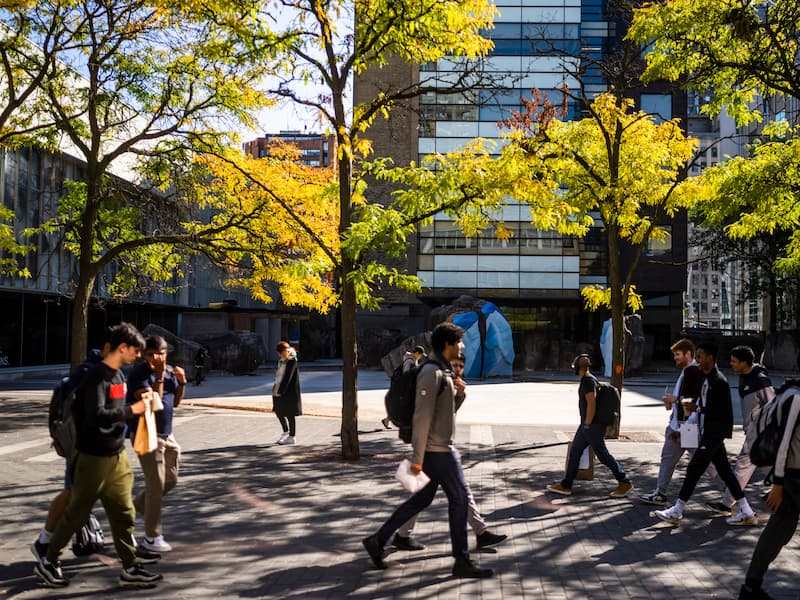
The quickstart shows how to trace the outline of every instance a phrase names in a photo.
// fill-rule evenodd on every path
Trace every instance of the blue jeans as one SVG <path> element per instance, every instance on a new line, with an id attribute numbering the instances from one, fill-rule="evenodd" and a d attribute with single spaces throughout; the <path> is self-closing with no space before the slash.
<path id="1" fill-rule="evenodd" d="M 618 482 L 625 484 L 628 480 L 624 471 L 607 449 L 604 440 L 606 425 L 592 425 L 588 427 L 580 426 L 576 432 L 571 446 L 566 473 L 561 485 L 570 489 L 577 474 L 580 458 L 587 447 L 591 446 L 598 460 L 611 470 Z"/>
<path id="2" fill-rule="evenodd" d="M 464 477 L 460 454 L 455 449 L 450 452 L 426 452 L 423 463 L 423 470 L 430 479 L 428 485 L 405 501 L 391 516 L 378 531 L 379 544 L 383 547 L 400 527 L 430 505 L 440 485 L 444 490 L 448 500 L 449 524 L 453 557 L 468 557 L 468 536 L 467 531 L 468 493 Z"/>

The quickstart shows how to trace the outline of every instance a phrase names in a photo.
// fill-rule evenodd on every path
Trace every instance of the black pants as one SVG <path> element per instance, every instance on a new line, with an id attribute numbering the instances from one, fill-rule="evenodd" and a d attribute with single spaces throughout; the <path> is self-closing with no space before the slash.
<path id="1" fill-rule="evenodd" d="M 797 528 L 800 515 L 800 471 L 791 474 L 787 473 L 784 483 L 784 491 L 783 500 L 777 511 L 771 514 L 770 518 L 759 538 L 746 575 L 746 583 L 753 588 L 760 588 L 769 566 L 778 555 L 783 547 L 791 541 Z"/>
<path id="2" fill-rule="evenodd" d="M 609 452 L 604 440 L 606 425 L 592 425 L 587 428 L 581 425 L 574 436 L 569 456 L 567 470 L 561 484 L 570 489 L 577 473 L 581 456 L 587 447 L 591 446 L 600 462 L 610 469 L 618 482 L 623 483 L 629 481 L 623 469 Z"/>
<path id="3" fill-rule="evenodd" d="M 694 491 L 698 482 L 710 464 L 714 465 L 721 479 L 730 491 L 735 500 L 739 500 L 745 496 L 729 462 L 724 444 L 724 439 L 701 439 L 700 446 L 694 453 L 688 465 L 685 478 L 679 493 L 679 498 L 687 503 Z"/>
<path id="4" fill-rule="evenodd" d="M 276 415 L 279 421 L 284 432 L 289 432 L 290 436 L 294 437 L 296 432 L 296 420 L 295 416 L 289 416 L 285 417 Z"/>
<path id="5" fill-rule="evenodd" d="M 391 516 L 378 531 L 379 542 L 383 547 L 395 532 L 405 523 L 430 505 L 440 485 L 444 490 L 448 500 L 449 524 L 453 557 L 469 557 L 467 526 L 468 504 L 468 494 L 459 453 L 454 450 L 450 452 L 426 452 L 423 463 L 423 471 L 430 479 L 429 484 L 405 501 Z"/>

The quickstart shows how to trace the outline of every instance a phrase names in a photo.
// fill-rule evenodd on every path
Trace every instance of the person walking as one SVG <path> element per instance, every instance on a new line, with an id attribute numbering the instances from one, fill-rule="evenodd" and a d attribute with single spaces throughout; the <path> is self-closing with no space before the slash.
<path id="1" fill-rule="evenodd" d="M 406 352 L 403 357 L 402 367 L 404 373 L 413 367 L 418 367 L 427 357 L 424 346 L 416 345 L 412 352 Z M 386 406 L 387 399 L 385 397 L 386 416 L 381 421 L 381 423 L 386 430 L 391 429 L 391 422 L 388 413 L 388 406 Z"/>
<path id="2" fill-rule="evenodd" d="M 450 363 L 462 353 L 464 330 L 452 323 L 446 321 L 436 326 L 432 334 L 433 357 L 422 366 L 417 376 L 412 432 L 412 473 L 424 472 L 430 479 L 428 484 L 400 505 L 377 532 L 363 539 L 362 543 L 376 568 L 385 569 L 383 548 L 401 526 L 430 505 L 439 487 L 443 488 L 448 500 L 450 533 L 453 556 L 455 560 L 452 572 L 455 577 L 486 578 L 493 576 L 493 570 L 480 568 L 472 562 L 469 554 L 467 529 L 468 495 L 460 455 L 454 446 L 456 402 L 456 392 Z"/>
<path id="3" fill-rule="evenodd" d="M 282 445 L 292 445 L 296 443 L 296 417 L 302 415 L 302 407 L 297 355 L 295 350 L 288 342 L 282 341 L 277 344 L 276 350 L 279 355 L 272 392 L 273 408 L 282 428 L 282 433 L 276 443 Z"/>
<path id="4" fill-rule="evenodd" d="M 800 380 L 789 380 L 778 391 L 782 403 L 788 410 L 785 427 L 774 466 L 773 484 L 767 498 L 767 503 L 772 513 L 758 540 L 747 571 L 745 582 L 740 591 L 739 600 L 768 600 L 772 597 L 762 588 L 764 579 L 770 565 L 782 550 L 792 539 L 797 529 L 800 516 L 800 425 Z"/>
<path id="5" fill-rule="evenodd" d="M 161 530 L 162 500 L 177 484 L 181 449 L 173 433 L 173 414 L 183 399 L 186 383 L 186 375 L 181 367 L 173 367 L 167 363 L 168 345 L 162 336 L 149 336 L 146 341 L 143 362 L 135 366 L 128 377 L 128 404 L 134 404 L 147 392 L 156 392 L 160 398 L 163 408 L 155 413 L 158 442 L 155 451 L 138 456 L 145 481 L 145 489 L 134 498 L 134 505 L 138 513 L 144 513 L 145 534 L 140 546 L 149 551 L 159 553 L 172 551 L 172 547 L 165 540 Z M 132 445 L 135 440 L 137 422 L 135 418 L 128 426 Z"/>
<path id="6" fill-rule="evenodd" d="M 475 535 L 478 549 L 484 549 L 501 543 L 507 539 L 506 535 L 493 533 L 489 530 L 484 518 L 481 514 L 469 485 L 465 480 L 468 499 L 468 523 Z M 418 515 L 416 515 L 398 529 L 392 540 L 392 546 L 399 550 L 408 551 L 415 551 L 424 550 L 425 546 L 414 539 L 412 535 Z M 466 399 L 466 384 L 463 378 L 463 373 L 465 364 L 463 355 L 459 355 L 459 357 L 451 362 L 453 370 L 453 381 L 456 392 L 455 401 L 455 407 L 456 413 Z"/>
<path id="7" fill-rule="evenodd" d="M 741 487 L 745 489 L 758 468 L 750 462 L 749 452 L 756 435 L 755 424 L 763 406 L 775 397 L 775 392 L 765 367 L 755 363 L 755 354 L 752 348 L 745 346 L 737 346 L 731 350 L 730 365 L 733 371 L 740 376 L 738 387 L 741 405 L 742 427 L 745 434 L 745 440 L 734 464 L 734 473 Z M 707 507 L 721 515 L 726 516 L 731 516 L 735 504 L 730 491 L 726 489 L 722 502 L 708 502 Z"/>
<path id="8" fill-rule="evenodd" d="M 680 428 L 688 416 L 683 409 L 681 398 L 699 398 L 704 378 L 703 374 L 694 357 L 696 350 L 695 345 L 691 340 L 684 338 L 674 343 L 671 348 L 676 367 L 680 369 L 680 374 L 671 392 L 665 394 L 662 399 L 666 409 L 671 411 L 670 420 L 665 430 L 656 489 L 650 494 L 640 496 L 639 499 L 646 504 L 664 506 L 668 504 L 667 492 L 676 467 L 686 450 L 681 445 Z"/>
<path id="9" fill-rule="evenodd" d="M 717 347 L 710 343 L 698 344 L 697 361 L 705 377 L 698 403 L 686 403 L 685 408 L 690 412 L 697 412 L 700 430 L 699 446 L 692 456 L 676 503 L 668 509 L 655 511 L 654 515 L 661 520 L 676 525 L 682 520 L 685 506 L 691 497 L 699 480 L 711 464 L 729 489 L 737 505 L 737 513 L 726 520 L 729 525 L 757 525 L 757 519 L 745 496 L 728 460 L 724 440 L 732 437 L 733 417 L 730 387 L 725 377 L 717 368 Z"/>
<path id="10" fill-rule="evenodd" d="M 571 446 L 565 476 L 561 482 L 549 485 L 546 489 L 553 493 L 566 496 L 571 495 L 573 483 L 578 471 L 580 459 L 587 447 L 591 447 L 600 462 L 609 468 L 618 482 L 617 486 L 609 495 L 614 498 L 623 498 L 634 488 L 623 469 L 607 449 L 605 442 L 605 434 L 607 426 L 594 422 L 597 409 L 597 395 L 600 381 L 590 372 L 591 360 L 587 354 L 581 354 L 574 359 L 572 367 L 580 379 L 578 394 L 579 398 L 579 411 L 581 422 L 574 436 Z"/>
<path id="11" fill-rule="evenodd" d="M 118 582 L 124 587 L 152 587 L 163 576 L 144 570 L 136 557 L 133 533 L 135 517 L 132 495 L 133 474 L 124 447 L 125 422 L 134 415 L 140 415 L 149 409 L 149 397 L 126 406 L 126 384 L 122 367 L 135 362 L 145 344 L 141 334 L 130 324 L 122 323 L 109 330 L 109 353 L 86 376 L 77 393 L 74 411 L 76 430 L 76 454 L 73 485 L 69 503 L 51 536 L 46 555 L 38 555 L 35 572 L 47 586 L 62 587 L 69 584 L 61 569 L 59 555 L 74 533 L 85 521 L 97 499 L 101 500 L 109 520 L 116 550 L 123 567 Z"/>

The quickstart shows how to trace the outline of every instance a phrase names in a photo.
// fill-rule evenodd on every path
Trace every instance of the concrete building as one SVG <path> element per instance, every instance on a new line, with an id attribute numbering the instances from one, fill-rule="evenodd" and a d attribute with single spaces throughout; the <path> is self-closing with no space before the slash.
<path id="1" fill-rule="evenodd" d="M 409 251 L 407 268 L 421 278 L 425 289 L 414 297 L 398 294 L 387 296 L 388 304 L 379 315 L 362 315 L 364 327 L 396 327 L 413 334 L 425 328 L 425 318 L 430 309 L 466 294 L 494 301 L 508 318 L 513 328 L 519 369 L 554 368 L 552 357 L 570 353 L 578 343 L 595 343 L 607 314 L 586 312 L 580 294 L 581 286 L 606 283 L 607 261 L 603 224 L 597 216 L 595 226 L 584 239 L 565 238 L 556 233 L 535 229 L 525 206 L 510 200 L 496 216 L 514 233 L 508 241 L 495 238 L 491 230 L 479 238 L 466 238 L 446 215 L 437 215 L 432 226 L 421 228 Z M 388 121 L 378 121 L 371 130 L 376 156 L 392 156 L 398 165 L 423 158 L 426 154 L 453 151 L 477 136 L 502 142 L 499 122 L 521 108 L 520 97 L 530 97 L 533 88 L 558 101 L 560 86 L 579 87 L 573 76 L 579 55 L 599 58 L 622 39 L 624 24 L 612 21 L 604 0 L 496 0 L 499 12 L 494 29 L 487 32 L 496 46 L 482 66 L 501 86 L 464 96 L 430 93 L 421 97 L 418 104 L 407 111 L 396 110 Z M 667 348 L 682 326 L 683 295 L 686 283 L 685 267 L 679 265 L 686 259 L 686 216 L 662 224 L 668 240 L 651 244 L 639 269 L 636 283 L 646 302 L 642 320 L 652 348 Z M 382 69 L 369 71 L 355 81 L 356 103 L 369 96 L 386 80 L 397 86 L 426 78 L 444 87 L 458 73 L 459 61 L 441 59 L 437 64 L 409 65 L 395 60 Z M 685 116 L 685 96 L 656 86 L 635 95 L 642 108 L 668 119 Z M 606 85 L 597 69 L 588 68 L 582 80 L 589 95 L 605 91 Z M 568 118 L 580 117 L 583 107 L 569 103 Z"/>
<path id="2" fill-rule="evenodd" d="M 269 149 L 269 144 L 276 141 L 291 143 L 299 148 L 301 153 L 301 162 L 311 167 L 327 167 L 335 164 L 336 140 L 335 135 L 313 133 L 309 134 L 296 131 L 282 131 L 277 134 L 269 134 L 243 144 L 243 149 L 245 153 L 256 158 L 267 156 Z"/>

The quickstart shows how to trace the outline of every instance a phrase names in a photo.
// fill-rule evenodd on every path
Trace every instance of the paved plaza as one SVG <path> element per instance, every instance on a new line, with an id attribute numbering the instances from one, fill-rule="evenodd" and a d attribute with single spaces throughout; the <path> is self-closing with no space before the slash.
<path id="1" fill-rule="evenodd" d="M 577 484 L 572 498 L 553 498 L 542 493 L 545 485 L 560 478 L 574 421 L 561 404 L 575 412 L 575 384 L 531 383 L 473 387 L 457 437 L 468 479 L 491 528 L 511 536 L 495 553 L 474 554 L 481 565 L 496 569 L 497 577 L 482 582 L 452 579 L 446 503 L 442 492 L 421 518 L 415 536 L 429 547 L 421 553 L 392 553 L 387 571 L 374 571 L 359 541 L 374 530 L 406 496 L 392 476 L 408 447 L 397 440 L 395 431 L 382 431 L 371 417 L 362 420 L 362 461 L 352 464 L 339 460 L 338 419 L 327 417 L 302 417 L 298 424 L 298 446 L 272 446 L 280 430 L 276 419 L 269 413 L 194 406 L 179 409 L 175 429 L 184 451 L 180 483 L 165 503 L 165 536 L 176 548 L 158 565 L 166 580 L 156 591 L 126 592 L 117 587 L 118 565 L 110 543 L 106 554 L 78 560 L 65 550 L 65 568 L 73 584 L 62 590 L 43 589 L 32 574 L 33 562 L 29 547 L 42 524 L 49 500 L 61 486 L 62 462 L 48 446 L 45 390 L 0 391 L 0 598 L 104 598 L 117 597 L 178 598 L 532 598 L 651 599 L 735 598 L 760 528 L 733 528 L 704 510 L 700 501 L 718 499 L 718 492 L 704 480 L 680 527 L 672 528 L 649 517 L 650 508 L 628 499 L 606 499 L 615 482 L 601 465 L 593 482 Z M 641 491 L 652 489 L 667 415 L 654 398 L 664 389 L 655 384 L 627 395 L 626 404 L 646 415 L 623 425 L 624 439 L 608 444 Z M 768 576 L 768 587 L 777 599 L 800 598 L 800 534 L 784 550 Z M 749 495 L 761 516 L 767 512 L 757 486 L 749 487 Z M 490 411 L 493 390 L 502 390 L 502 410 Z M 236 405 L 237 394 L 228 395 L 220 388 L 219 404 Z M 738 449 L 743 435 L 738 431 L 728 450 Z M 134 455 L 137 489 L 143 484 Z M 201 387 L 188 394 L 201 403 Z M 314 393 L 308 393 L 308 406 L 315 406 Z M 365 414 L 376 408 L 365 400 Z M 526 422 L 538 413 L 541 423 Z"/>

